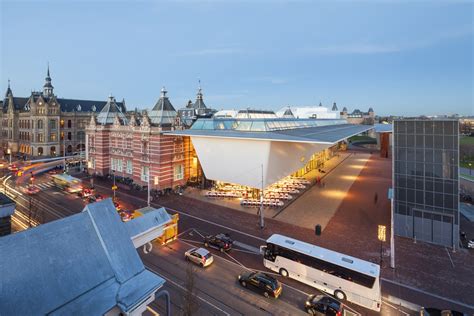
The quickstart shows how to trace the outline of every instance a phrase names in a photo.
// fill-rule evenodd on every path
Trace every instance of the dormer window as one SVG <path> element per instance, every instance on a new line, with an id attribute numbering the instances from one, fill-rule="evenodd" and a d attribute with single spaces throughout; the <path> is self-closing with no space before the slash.
<path id="1" fill-rule="evenodd" d="M 92 107 L 92 111 L 95 112 L 96 111 L 96 107 L 94 104 Z"/>
<path id="2" fill-rule="evenodd" d="M 81 106 L 80 103 L 77 107 L 77 111 L 81 111 Z"/>

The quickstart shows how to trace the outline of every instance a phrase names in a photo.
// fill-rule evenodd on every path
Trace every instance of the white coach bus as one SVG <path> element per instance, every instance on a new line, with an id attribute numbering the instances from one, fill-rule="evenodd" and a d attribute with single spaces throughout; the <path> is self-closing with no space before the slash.
<path id="1" fill-rule="evenodd" d="M 381 293 L 379 276 L 380 272 L 379 265 L 297 240 L 274 233 L 267 241 L 266 245 L 259 248 L 264 257 L 264 266 L 286 277 L 291 278 L 328 293 L 341 300 L 345 300 L 376 311 L 380 311 L 381 305 Z"/>

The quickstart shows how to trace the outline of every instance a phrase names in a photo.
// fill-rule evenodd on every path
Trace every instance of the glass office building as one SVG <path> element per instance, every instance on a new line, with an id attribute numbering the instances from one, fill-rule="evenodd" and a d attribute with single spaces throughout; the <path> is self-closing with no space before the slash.
<path id="1" fill-rule="evenodd" d="M 415 119 L 411 120 L 400 120 L 394 121 L 393 172 L 394 204 L 394 231 L 396 235 L 412 238 L 423 241 L 457 248 L 459 240 L 459 181 L 458 177 L 459 155 L 459 125 L 458 120 L 430 120 Z"/>

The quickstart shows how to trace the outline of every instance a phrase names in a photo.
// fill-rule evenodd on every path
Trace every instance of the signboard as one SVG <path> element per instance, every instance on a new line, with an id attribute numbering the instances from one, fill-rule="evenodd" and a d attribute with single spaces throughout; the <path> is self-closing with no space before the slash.
<path id="1" fill-rule="evenodd" d="M 386 226 L 384 225 L 378 225 L 378 240 L 383 241 L 381 242 L 385 242 L 386 240 Z"/>

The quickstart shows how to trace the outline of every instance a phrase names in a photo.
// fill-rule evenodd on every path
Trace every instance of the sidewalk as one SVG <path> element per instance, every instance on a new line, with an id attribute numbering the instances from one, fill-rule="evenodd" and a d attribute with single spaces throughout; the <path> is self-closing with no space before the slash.
<path id="1" fill-rule="evenodd" d="M 162 197 L 156 202 L 167 207 L 183 211 L 191 215 L 206 219 L 238 230 L 251 235 L 266 239 L 274 233 L 278 233 L 363 259 L 378 263 L 380 259 L 380 243 L 377 239 L 377 224 L 386 225 L 388 233 L 390 229 L 390 202 L 387 197 L 387 191 L 391 184 L 391 160 L 378 157 L 376 151 L 370 158 L 349 190 L 349 195 L 343 201 L 323 232 L 321 236 L 315 236 L 313 229 L 304 228 L 272 219 L 265 219 L 265 229 L 259 230 L 257 214 L 250 214 L 182 196 L 172 196 Z M 446 248 L 424 243 L 415 243 L 408 239 L 396 237 L 396 270 L 394 271 L 385 264 L 382 270 L 382 278 L 392 280 L 425 291 L 468 304 L 474 305 L 474 297 L 473 293 L 474 273 L 473 269 L 474 254 L 465 250 L 454 253 Z M 418 300 L 404 287 L 395 287 L 396 293 L 387 293 L 408 300 Z M 146 192 L 130 191 L 129 194 L 146 199 Z M 435 306 L 440 301 L 433 298 L 428 304 Z M 378 202 L 374 203 L 374 192 L 378 192 Z M 385 243 L 383 248 L 388 249 L 390 244 Z M 383 261 L 388 262 L 389 258 L 385 257 Z M 105 182 L 108 188 L 110 183 Z"/>
<path id="2" fill-rule="evenodd" d="M 337 191 L 337 194 L 344 195 L 347 191 L 352 183 L 359 173 L 361 169 L 354 169 L 346 170 L 347 177 L 342 181 L 338 181 L 328 176 L 336 170 L 341 174 L 339 170 L 348 158 L 354 157 L 354 153 L 350 152 L 343 152 L 338 155 L 325 162 L 324 168 L 320 168 L 325 172 L 320 172 L 316 169 L 310 171 L 304 177 L 312 183 L 305 192 L 298 194 L 294 194 L 294 200 L 289 201 L 285 201 L 285 205 L 281 208 L 275 208 L 265 207 L 264 212 L 265 218 L 273 218 L 283 222 L 297 225 L 301 227 L 310 228 L 314 228 L 315 221 L 314 217 L 318 217 L 318 222 L 326 224 L 337 209 L 340 203 L 340 199 L 334 199 L 330 194 Z M 234 198 L 209 198 L 204 195 L 207 190 L 202 190 L 195 188 L 187 188 L 184 194 L 187 197 L 196 199 L 203 202 L 225 207 L 249 214 L 256 214 L 259 207 L 244 207 L 240 205 L 240 199 Z M 315 183 L 318 176 L 328 186 L 327 190 L 319 188 Z M 307 205 L 314 205 L 313 201 L 307 201 L 314 198 L 314 192 L 318 201 L 315 211 Z M 368 158 L 367 154 L 358 154 L 357 159 Z M 322 217 L 326 218 L 326 220 L 319 220 Z M 328 187 L 334 187 L 333 191 Z"/>

